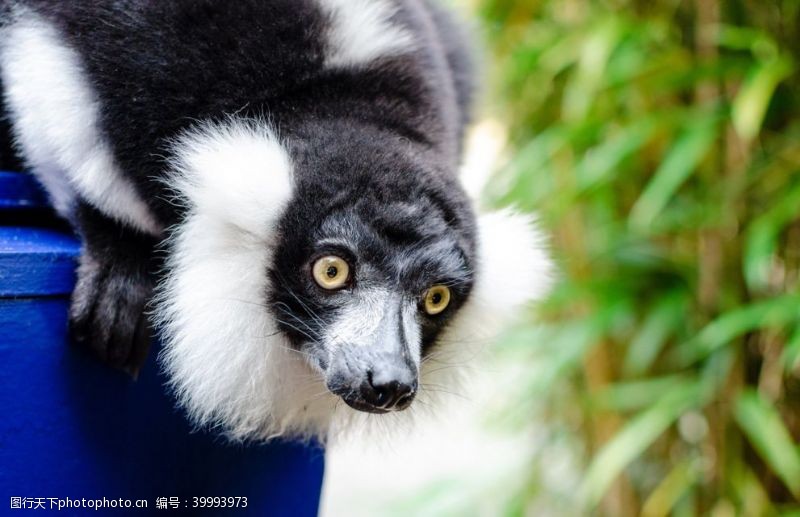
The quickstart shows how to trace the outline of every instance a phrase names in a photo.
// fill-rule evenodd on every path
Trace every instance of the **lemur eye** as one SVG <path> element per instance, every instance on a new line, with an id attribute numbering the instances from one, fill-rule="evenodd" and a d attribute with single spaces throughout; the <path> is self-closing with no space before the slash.
<path id="1" fill-rule="evenodd" d="M 449 288 L 443 285 L 434 285 L 426 291 L 424 298 L 424 308 L 427 314 L 432 315 L 438 314 L 445 310 L 450 301 L 450 292 Z"/>
<path id="2" fill-rule="evenodd" d="M 325 289 L 332 290 L 339 289 L 345 286 L 350 276 L 350 269 L 348 263 L 342 258 L 335 256 L 326 256 L 317 260 L 314 264 L 312 270 L 314 279 L 319 286 Z"/>

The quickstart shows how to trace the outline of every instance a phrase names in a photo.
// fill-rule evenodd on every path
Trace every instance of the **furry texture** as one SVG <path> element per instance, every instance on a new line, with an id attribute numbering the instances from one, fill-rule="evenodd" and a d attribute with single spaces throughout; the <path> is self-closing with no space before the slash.
<path id="1" fill-rule="evenodd" d="M 309 367 L 281 334 L 265 307 L 269 281 L 266 274 L 276 240 L 276 222 L 292 195 L 292 166 L 290 157 L 264 122 L 232 120 L 225 123 L 208 125 L 184 135 L 174 142 L 175 158 L 168 182 L 187 211 L 184 221 L 173 229 L 169 241 L 168 274 L 156 298 L 156 314 L 165 339 L 163 361 L 179 400 L 197 425 L 221 427 L 232 438 L 255 436 L 267 437 L 280 434 L 323 435 L 332 400 L 320 400 L 316 408 L 307 405 L 324 387 L 320 380 L 315 383 Z"/>
<path id="2" fill-rule="evenodd" d="M 13 128 L 18 143 L 28 164 L 46 188 L 57 211 L 72 219 L 78 196 L 110 216 L 143 231 L 154 234 L 160 233 L 160 228 L 128 180 L 120 172 L 98 125 L 98 99 L 87 81 L 79 58 L 65 43 L 53 26 L 32 12 L 19 10 L 0 34 L 0 67 L 2 71 L 5 97 L 14 123 Z"/>
<path id="3" fill-rule="evenodd" d="M 440 336 L 434 349 L 422 359 L 420 369 L 420 396 L 424 405 L 414 404 L 401 414 L 371 415 L 339 409 L 334 415 L 329 426 L 329 438 L 334 439 L 353 434 L 370 439 L 379 436 L 391 443 L 391 439 L 401 437 L 414 423 L 418 415 L 436 416 L 437 408 L 446 403 L 450 392 L 458 392 L 459 386 L 469 382 L 470 374 L 479 364 L 488 347 L 510 325 L 522 316 L 532 301 L 541 299 L 550 289 L 556 274 L 547 250 L 547 240 L 540 230 L 534 218 L 508 209 L 483 214 L 478 217 L 478 248 L 476 258 L 479 264 L 474 287 L 470 297 Z M 426 390 L 426 386 L 447 387 L 447 392 L 437 389 Z"/>
<path id="4" fill-rule="evenodd" d="M 347 406 L 385 411 L 404 408 L 366 401 L 369 389 L 403 384 L 410 392 L 439 376 L 449 377 L 458 369 L 430 367 L 438 357 L 457 363 L 469 358 L 519 306 L 542 293 L 549 271 L 536 233 L 524 218 L 507 213 L 477 219 L 456 175 L 472 86 L 471 66 L 462 35 L 446 13 L 423 0 L 208 0 L 63 2 L 59 0 L 17 0 L 13 17 L 7 0 L 0 0 L 4 40 L 0 62 L 7 115 L 22 159 L 32 166 L 64 213 L 71 213 L 86 244 L 71 312 L 73 336 L 109 363 L 135 371 L 145 355 L 142 309 L 156 284 L 153 318 L 161 329 L 165 346 L 161 360 L 181 405 L 197 425 L 215 427 L 233 439 L 264 439 L 280 434 L 324 439 L 330 429 L 340 432 L 356 421 L 369 425 L 398 424 L 395 415 L 367 415 Z M 317 258 L 333 254 L 348 262 L 352 276 L 341 289 L 327 291 L 309 274 Z M 421 308 L 425 293 L 433 285 L 448 285 L 452 300 L 443 313 L 431 316 Z M 168 227 L 163 268 L 152 234 Z"/>
<path id="5" fill-rule="evenodd" d="M 376 59 L 388 57 L 413 50 L 414 38 L 412 34 L 401 26 L 392 23 L 391 17 L 396 14 L 396 7 L 384 0 L 319 0 L 320 5 L 330 18 L 331 24 L 327 31 L 327 43 L 325 63 L 328 68 L 365 65 Z"/>
<path id="6" fill-rule="evenodd" d="M 509 209 L 481 215 L 478 220 L 478 273 L 471 297 L 442 335 L 436 349 L 421 369 L 421 384 L 457 387 L 468 379 L 471 369 L 478 364 L 487 346 L 497 339 L 501 332 L 516 321 L 531 302 L 543 298 L 553 283 L 555 272 L 547 251 L 547 242 L 533 218 Z M 435 392 L 429 397 L 437 398 Z"/>
<path id="7" fill-rule="evenodd" d="M 276 222 L 293 197 L 292 160 L 265 122 L 232 120 L 191 132 L 175 142 L 176 158 L 170 184 L 176 186 L 177 199 L 189 209 L 185 221 L 175 228 L 170 238 L 169 273 L 157 298 L 157 314 L 167 340 L 163 359 L 178 397 L 196 425 L 217 427 L 234 440 L 287 434 L 325 440 L 330 429 L 342 434 L 355 424 L 361 431 L 386 427 L 381 417 L 356 414 L 325 390 L 325 383 L 307 354 L 297 350 L 266 309 L 271 288 L 268 273 L 277 241 Z M 550 268 L 542 238 L 529 218 L 506 211 L 479 217 L 478 269 L 474 291 L 444 333 L 432 361 L 421 361 L 417 325 L 407 323 L 417 317 L 413 305 L 403 316 L 415 364 L 420 365 L 422 383 L 456 387 L 482 349 L 529 301 L 541 297 L 551 282 Z M 397 327 L 386 313 L 388 292 L 367 292 L 332 324 L 332 333 L 340 339 L 323 345 L 372 348 L 376 329 Z M 443 369 L 441 362 L 461 366 Z M 224 163 L 229 173 L 218 174 Z"/>

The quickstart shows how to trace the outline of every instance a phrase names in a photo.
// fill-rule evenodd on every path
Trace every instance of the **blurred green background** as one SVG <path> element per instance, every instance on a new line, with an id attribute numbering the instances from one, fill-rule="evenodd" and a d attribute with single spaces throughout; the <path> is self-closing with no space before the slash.
<path id="1" fill-rule="evenodd" d="M 490 182 L 486 196 L 493 206 L 513 205 L 537 213 L 550 238 L 561 277 L 551 296 L 536 310 L 537 320 L 510 333 L 498 348 L 500 359 L 525 365 L 527 372 L 497 425 L 516 432 L 545 423 L 546 443 L 530 456 L 524 483 L 508 483 L 495 489 L 507 515 L 573 514 L 634 515 L 764 515 L 800 513 L 800 134 L 800 0 L 476 0 L 472 2 L 488 46 L 484 66 L 488 104 L 484 112 L 507 125 L 508 157 Z M 577 459 L 578 484 L 564 493 L 549 492 L 545 482 L 553 450 L 569 450 Z"/>

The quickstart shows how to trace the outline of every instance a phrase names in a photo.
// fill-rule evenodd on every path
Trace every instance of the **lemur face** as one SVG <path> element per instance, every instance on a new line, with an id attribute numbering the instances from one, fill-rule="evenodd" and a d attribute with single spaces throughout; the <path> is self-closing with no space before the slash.
<path id="1" fill-rule="evenodd" d="M 379 413 L 408 408 L 417 393 L 421 363 L 433 347 L 438 335 L 469 295 L 473 277 L 472 250 L 459 231 L 448 224 L 445 213 L 431 200 L 423 197 L 415 200 L 398 201 L 385 204 L 367 197 L 351 205 L 336 208 L 321 217 L 303 217 L 301 208 L 287 215 L 293 226 L 304 227 L 311 231 L 283 234 L 271 274 L 274 287 L 271 306 L 274 316 L 295 347 L 324 378 L 329 390 L 357 410 Z"/>

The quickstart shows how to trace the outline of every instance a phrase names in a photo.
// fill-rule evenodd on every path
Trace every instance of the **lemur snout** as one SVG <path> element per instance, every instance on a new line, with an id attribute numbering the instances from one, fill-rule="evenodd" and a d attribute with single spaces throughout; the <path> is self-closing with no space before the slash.
<path id="1" fill-rule="evenodd" d="M 329 372 L 328 387 L 333 393 L 341 397 L 347 405 L 357 410 L 372 413 L 386 413 L 392 411 L 400 411 L 408 408 L 414 400 L 418 387 L 418 374 L 415 366 L 399 359 L 395 361 L 388 360 L 384 357 L 383 361 L 373 362 L 372 366 L 360 372 L 345 368 L 335 368 Z"/>
<path id="2" fill-rule="evenodd" d="M 417 383 L 416 379 L 407 378 L 383 375 L 375 376 L 371 370 L 367 376 L 367 381 L 363 383 L 360 388 L 360 392 L 364 401 L 376 408 L 387 410 L 402 410 L 408 407 L 414 399 L 417 387 Z"/>

